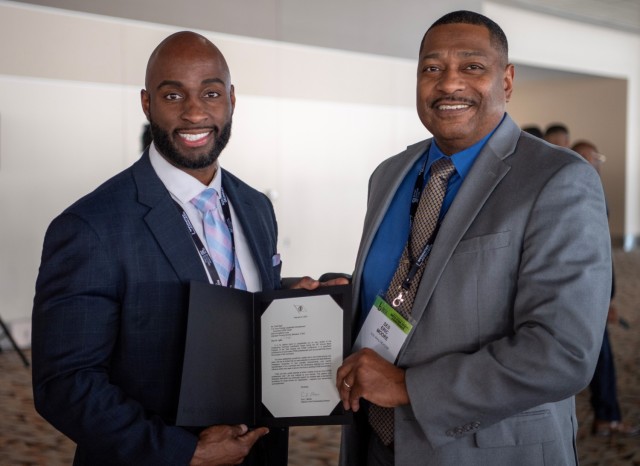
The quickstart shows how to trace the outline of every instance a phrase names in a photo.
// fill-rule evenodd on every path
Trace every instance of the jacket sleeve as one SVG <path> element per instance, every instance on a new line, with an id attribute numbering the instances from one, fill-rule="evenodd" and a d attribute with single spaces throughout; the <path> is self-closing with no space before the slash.
<path id="1" fill-rule="evenodd" d="M 410 410 L 431 445 L 436 447 L 477 431 L 539 405 L 569 398 L 588 384 L 596 364 L 610 296 L 611 274 L 610 242 L 602 188 L 595 171 L 585 163 L 569 163 L 557 170 L 540 189 L 531 205 L 521 238 L 513 241 L 511 254 L 520 255 L 513 268 L 505 264 L 501 282 L 490 284 L 500 293 L 507 287 L 512 287 L 509 296 L 491 314 L 505 323 L 505 330 L 479 346 L 476 351 L 452 352 L 406 369 L 406 381 L 411 403 Z M 454 293 L 467 284 L 469 276 L 461 276 L 443 292 Z M 440 307 L 425 312 L 450 312 Z M 479 289 L 478 293 L 492 293 L 491 289 Z"/>
<path id="2" fill-rule="evenodd" d="M 123 274 L 96 232 L 86 221 L 76 215 L 65 213 L 53 221 L 46 234 L 34 301 L 32 346 L 34 399 L 37 411 L 55 427 L 94 456 L 108 458 L 111 464 L 162 465 L 187 465 L 192 457 L 198 437 L 181 428 L 168 425 L 157 415 L 146 411 L 137 400 L 132 399 L 110 380 L 109 371 L 115 348 L 118 343 L 121 320 L 121 304 L 119 296 L 124 286 Z"/>

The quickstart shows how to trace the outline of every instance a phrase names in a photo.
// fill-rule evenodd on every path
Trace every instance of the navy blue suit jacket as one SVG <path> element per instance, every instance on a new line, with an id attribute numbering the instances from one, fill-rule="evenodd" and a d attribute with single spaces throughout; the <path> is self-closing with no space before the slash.
<path id="1" fill-rule="evenodd" d="M 77 443 L 75 465 L 187 465 L 197 444 L 197 434 L 174 425 L 178 398 L 185 341 L 189 280 L 208 281 L 204 267 L 170 194 L 156 174 L 146 152 L 140 160 L 71 206 L 52 222 L 46 234 L 34 301 L 32 346 L 34 399 L 37 411 L 54 426 Z M 223 185 L 246 235 L 264 290 L 280 287 L 280 265 L 272 267 L 272 256 L 276 254 L 277 226 L 272 206 L 268 198 L 224 170 Z M 270 461 L 248 459 L 247 464 L 286 464 L 287 430 L 274 430 L 254 449 L 253 456 L 270 456 Z"/>

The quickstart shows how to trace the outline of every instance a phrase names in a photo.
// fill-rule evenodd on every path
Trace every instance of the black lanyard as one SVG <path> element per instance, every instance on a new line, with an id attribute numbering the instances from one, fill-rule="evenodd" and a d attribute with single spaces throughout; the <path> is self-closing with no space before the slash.
<path id="1" fill-rule="evenodd" d="M 213 261 L 210 256 L 192 224 L 187 214 L 177 201 L 173 201 L 179 210 L 194 243 L 207 269 L 212 280 L 215 285 L 222 285 L 219 273 L 215 267 Z M 225 223 L 229 230 L 231 241 L 233 258 L 227 282 L 227 287 L 234 287 L 235 283 L 235 269 L 236 253 L 233 229 L 229 204 L 223 189 L 221 187 L 220 192 L 220 202 Z"/>
<path id="2" fill-rule="evenodd" d="M 440 226 L 439 220 L 423 249 L 416 259 L 412 245 L 412 229 L 415 218 L 422 193 L 424 189 L 425 179 L 425 173 L 428 157 L 427 158 L 423 164 L 415 182 L 410 208 L 410 225 L 407 243 L 407 250 L 410 267 L 406 277 L 401 286 L 406 292 L 410 289 L 412 281 L 419 270 L 425 263 L 431 251 Z"/>
<path id="3" fill-rule="evenodd" d="M 424 189 L 425 177 L 425 171 L 428 160 L 428 155 L 421 167 L 420 171 L 417 176 L 412 195 L 410 207 L 410 225 L 409 238 L 411 235 L 411 229 L 418 207 L 423 189 Z"/>

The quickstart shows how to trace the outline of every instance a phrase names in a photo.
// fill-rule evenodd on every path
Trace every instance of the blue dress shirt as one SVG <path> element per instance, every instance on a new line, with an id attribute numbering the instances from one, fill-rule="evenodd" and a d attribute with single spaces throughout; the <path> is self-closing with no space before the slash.
<path id="1" fill-rule="evenodd" d="M 446 156 L 433 140 L 427 153 L 417 160 L 398 188 L 373 241 L 364 265 L 363 271 L 361 293 L 361 317 L 360 324 L 362 324 L 376 297 L 384 295 L 396 270 L 410 233 L 410 220 L 409 216 L 412 192 L 417 178 L 426 158 L 425 185 L 428 181 L 432 164 L 439 159 Z M 480 141 L 472 146 L 450 157 L 456 169 L 449 181 L 440 214 L 441 221 L 447 212 L 478 155 L 495 129 Z"/>

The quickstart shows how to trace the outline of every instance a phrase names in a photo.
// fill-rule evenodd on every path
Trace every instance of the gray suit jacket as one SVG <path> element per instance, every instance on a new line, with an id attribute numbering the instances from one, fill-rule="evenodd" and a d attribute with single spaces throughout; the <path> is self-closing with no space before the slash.
<path id="1" fill-rule="evenodd" d="M 139 161 L 67 209 L 53 221 L 46 234 L 34 301 L 32 347 L 34 397 L 37 410 L 48 421 L 78 444 L 74 465 L 188 465 L 197 441 L 197 433 L 174 426 L 180 385 L 186 328 L 189 280 L 207 282 L 207 275 L 186 227 L 169 193 L 153 169 L 146 152 Z M 274 212 L 268 199 L 229 173 L 223 172 L 223 186 L 233 205 L 244 230 L 265 291 L 279 287 L 281 265 L 273 266 L 272 257 L 276 254 L 277 228 Z M 254 450 L 254 455 L 246 464 L 284 464 L 287 457 L 287 431 L 274 429 Z"/>
<path id="2" fill-rule="evenodd" d="M 576 421 L 573 395 L 587 385 L 596 364 L 607 313 L 611 281 L 610 243 L 603 191 L 596 171 L 576 155 L 523 133 L 508 115 L 479 155 L 443 221 L 415 299 L 412 315 L 416 322 L 400 354 L 397 365 L 406 369 L 406 384 L 412 404 L 395 409 L 395 466 L 438 465 L 561 465 L 578 463 L 575 452 Z M 406 151 L 383 162 L 372 175 L 363 235 L 354 274 L 354 304 L 359 302 L 363 265 L 375 234 L 402 179 L 432 141 L 426 140 L 409 147 Z M 359 466 L 369 430 L 362 415 L 359 422 L 343 431 L 342 465 Z M 360 309 L 357 305 L 353 321 L 358 321 Z"/>

